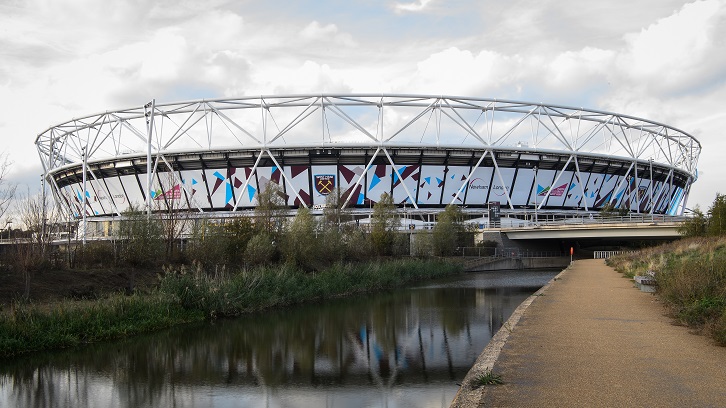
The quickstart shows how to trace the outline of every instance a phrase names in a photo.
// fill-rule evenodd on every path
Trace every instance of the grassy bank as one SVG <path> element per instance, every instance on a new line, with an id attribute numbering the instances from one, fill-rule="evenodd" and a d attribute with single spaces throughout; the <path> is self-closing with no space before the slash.
<path id="1" fill-rule="evenodd" d="M 680 322 L 698 330 L 714 338 L 719 345 L 726 346 L 726 238 L 690 238 L 661 246 L 644 250 L 637 253 L 611 258 L 608 263 L 617 270 L 629 276 L 641 275 L 649 271 L 655 272 L 658 288 L 657 294 L 669 307 L 674 315 Z"/>
<path id="2" fill-rule="evenodd" d="M 206 274 L 199 270 L 177 269 L 168 271 L 160 280 L 158 288 L 147 294 L 115 295 L 96 300 L 66 301 L 43 304 L 17 303 L 0 314 L 0 357 L 9 357 L 33 351 L 71 347 L 86 343 L 119 338 L 169 327 L 182 323 L 258 311 L 270 308 L 399 287 L 415 282 L 451 275 L 461 271 L 461 265 L 445 261 L 405 259 L 355 264 L 337 264 L 316 273 L 306 273 L 288 265 L 281 265 L 231 273 Z"/>

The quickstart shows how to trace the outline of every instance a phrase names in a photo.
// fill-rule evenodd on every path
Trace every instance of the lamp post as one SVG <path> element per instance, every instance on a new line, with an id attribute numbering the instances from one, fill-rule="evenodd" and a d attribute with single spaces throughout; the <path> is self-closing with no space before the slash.
<path id="1" fill-rule="evenodd" d="M 538 192 L 538 181 L 537 183 L 538 167 L 534 165 L 535 181 L 535 224 L 539 223 L 538 222 L 538 204 L 537 200 Z"/>
<path id="2" fill-rule="evenodd" d="M 649 197 L 650 213 L 652 216 L 653 212 L 653 158 L 649 158 L 650 176 L 649 193 Z"/>
<path id="3" fill-rule="evenodd" d="M 82 163 L 82 168 L 83 176 L 82 180 L 83 186 L 82 207 L 83 225 L 83 231 L 82 244 L 84 248 L 86 244 L 87 216 L 86 218 L 87 195 L 87 178 L 86 174 L 87 168 L 87 163 L 86 146 L 81 147 Z"/>

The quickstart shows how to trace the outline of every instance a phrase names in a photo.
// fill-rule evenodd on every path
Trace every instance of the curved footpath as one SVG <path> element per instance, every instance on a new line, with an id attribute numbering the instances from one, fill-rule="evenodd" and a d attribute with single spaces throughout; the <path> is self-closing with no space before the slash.
<path id="1" fill-rule="evenodd" d="M 709 338 L 689 333 L 688 328 L 674 325 L 663 307 L 652 294 L 644 293 L 635 288 L 633 282 L 604 264 L 602 260 L 577 261 L 519 307 L 486 348 L 467 376 L 453 403 L 452 407 L 530 407 L 534 406 L 571 407 L 726 407 L 726 348 L 717 346 Z M 475 388 L 470 387 L 471 379 L 493 365 L 493 373 L 500 375 L 505 384 Z"/>

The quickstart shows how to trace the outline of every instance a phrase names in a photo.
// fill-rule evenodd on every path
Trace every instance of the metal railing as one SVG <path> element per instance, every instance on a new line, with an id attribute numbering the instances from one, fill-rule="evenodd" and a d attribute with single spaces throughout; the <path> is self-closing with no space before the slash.
<path id="1" fill-rule="evenodd" d="M 570 216 L 566 217 L 550 216 L 540 216 L 536 221 L 531 219 L 527 220 L 507 219 L 502 219 L 502 228 L 534 228 L 552 226 L 602 225 L 607 224 L 661 224 L 665 223 L 669 224 L 680 223 L 688 219 L 688 217 L 651 214 L 604 215 L 585 215 L 578 216 Z"/>
<path id="2" fill-rule="evenodd" d="M 464 247 L 459 249 L 462 257 L 496 258 L 498 259 L 507 258 L 535 258 L 558 257 L 565 256 L 565 253 L 558 251 L 535 251 L 526 249 L 514 248 L 502 248 L 480 247 Z"/>
<path id="3" fill-rule="evenodd" d="M 607 259 L 613 256 L 623 254 L 636 252 L 634 251 L 594 251 L 593 256 L 594 259 Z"/>

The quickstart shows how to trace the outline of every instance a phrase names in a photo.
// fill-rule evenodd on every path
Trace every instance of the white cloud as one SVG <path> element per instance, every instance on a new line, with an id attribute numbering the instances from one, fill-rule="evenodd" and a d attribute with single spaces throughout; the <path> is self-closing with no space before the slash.
<path id="1" fill-rule="evenodd" d="M 726 33 L 726 6 L 723 1 L 702 1 L 684 5 L 681 9 L 672 15 L 654 23 L 637 33 L 631 33 L 624 36 L 628 47 L 618 58 L 617 67 L 628 81 L 651 94 L 665 94 L 679 92 L 694 87 L 699 82 L 711 80 L 715 69 L 719 75 L 726 69 L 726 50 L 722 41 Z"/>
<path id="2" fill-rule="evenodd" d="M 587 47 L 578 51 L 567 51 L 555 56 L 546 68 L 545 80 L 547 81 L 548 85 L 555 88 L 566 89 L 570 92 L 576 92 L 587 87 L 601 78 L 605 78 L 609 75 L 615 55 L 615 51 Z"/>
<path id="3" fill-rule="evenodd" d="M 266 70 L 254 66 L 252 77 L 255 88 L 249 90 L 248 94 L 317 93 L 351 92 L 351 88 L 347 83 L 346 79 L 338 70 L 332 69 L 328 64 L 321 64 L 311 61 L 306 61 L 294 70 L 284 67 L 270 67 Z"/>
<path id="4" fill-rule="evenodd" d="M 703 142 L 702 180 L 694 186 L 694 202 L 711 203 L 714 183 L 724 176 L 716 152 L 725 150 L 719 137 L 726 125 L 722 112 L 726 98 L 726 2 L 713 0 L 688 3 L 672 0 L 643 0 L 624 13 L 618 4 L 585 5 L 575 1 L 553 2 L 528 1 L 491 4 L 463 1 L 442 4 L 427 0 L 368 5 L 346 14 L 345 7 L 335 9 L 310 2 L 303 13 L 274 3 L 176 2 L 169 0 L 149 6 L 145 2 L 124 0 L 59 2 L 47 0 L 29 0 L 16 9 L 0 5 L 0 105 L 0 138 L 15 157 L 14 172 L 38 172 L 38 165 L 24 157 L 36 157 L 32 140 L 35 134 L 56 123 L 89 113 L 141 104 L 151 98 L 162 100 L 282 93 L 357 92 L 366 93 L 391 92 L 460 95 L 529 100 L 588 107 L 641 116 L 673 125 L 693 134 Z"/>
<path id="5" fill-rule="evenodd" d="M 404 82 L 405 87 L 413 88 L 418 92 L 451 95 L 477 95 L 491 93 L 503 86 L 516 84 L 526 70 L 522 66 L 532 62 L 519 55 L 505 55 L 495 52 L 484 50 L 475 54 L 468 50 L 463 50 L 453 47 L 431 55 L 424 60 L 418 63 L 416 71 L 409 81 Z"/>
<path id="6" fill-rule="evenodd" d="M 430 3 L 432 3 L 432 0 L 418 0 L 408 3 L 396 3 L 393 5 L 394 11 L 398 13 L 411 12 L 419 12 L 425 10 Z"/>

